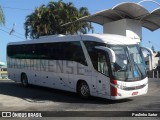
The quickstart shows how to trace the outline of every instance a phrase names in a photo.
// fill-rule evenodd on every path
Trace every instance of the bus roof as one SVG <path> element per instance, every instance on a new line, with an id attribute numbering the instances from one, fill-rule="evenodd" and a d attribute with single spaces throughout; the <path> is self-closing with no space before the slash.
<path id="1" fill-rule="evenodd" d="M 22 41 L 20 42 L 12 42 L 7 45 L 11 45 L 26 44 L 43 43 L 48 43 L 59 42 L 76 41 L 93 41 L 109 44 L 119 44 L 121 45 L 136 44 L 139 42 L 134 39 L 131 39 L 124 36 L 111 34 L 86 34 L 82 35 L 57 35 L 43 36 L 38 39 Z"/>

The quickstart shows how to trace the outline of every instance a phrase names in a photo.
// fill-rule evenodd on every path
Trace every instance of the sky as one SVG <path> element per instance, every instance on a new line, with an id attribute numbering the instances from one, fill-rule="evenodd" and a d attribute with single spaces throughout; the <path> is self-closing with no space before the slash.
<path id="1" fill-rule="evenodd" d="M 5 62 L 6 62 L 6 47 L 9 42 L 15 42 L 27 40 L 26 39 L 24 35 L 25 33 L 24 28 L 24 24 L 26 16 L 32 14 L 30 13 L 34 12 L 35 8 L 38 7 L 43 4 L 46 5 L 51 1 L 58 1 L 56 0 L 0 0 L 0 6 L 2 7 L 5 17 L 5 26 L 0 26 L 0 61 Z M 94 13 L 102 10 L 109 9 L 118 4 L 122 2 L 133 2 L 137 3 L 141 1 L 139 0 L 62 0 L 65 2 L 71 2 L 78 8 L 83 7 L 87 7 L 92 15 Z M 149 47 L 150 49 L 152 45 L 153 45 L 156 51 L 160 51 L 160 29 L 156 30 L 157 31 L 152 32 L 144 28 L 142 30 L 142 46 Z M 157 4 L 150 2 L 144 2 L 140 4 L 143 6 L 150 11 L 151 11 L 159 7 Z M 103 27 L 97 24 L 93 24 L 94 28 L 94 33 L 103 33 Z M 17 24 L 15 26 L 15 31 L 12 35 L 8 35 L 11 30 L 13 26 L 13 24 Z M 160 3 L 160 0 L 156 0 L 156 1 Z"/>

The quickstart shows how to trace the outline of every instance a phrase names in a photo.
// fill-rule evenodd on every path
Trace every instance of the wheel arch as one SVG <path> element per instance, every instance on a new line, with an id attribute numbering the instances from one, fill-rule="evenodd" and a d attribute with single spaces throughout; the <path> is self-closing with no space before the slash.
<path id="1" fill-rule="evenodd" d="M 22 75 L 26 75 L 26 76 L 28 75 L 24 72 L 22 72 L 20 76 L 20 80 L 22 83 Z"/>
<path id="2" fill-rule="evenodd" d="M 78 87 L 80 84 L 80 83 L 84 82 L 88 85 L 90 90 L 91 90 L 89 84 L 87 83 L 88 82 L 82 79 L 80 79 L 77 81 L 76 88 L 76 92 L 78 92 Z"/>

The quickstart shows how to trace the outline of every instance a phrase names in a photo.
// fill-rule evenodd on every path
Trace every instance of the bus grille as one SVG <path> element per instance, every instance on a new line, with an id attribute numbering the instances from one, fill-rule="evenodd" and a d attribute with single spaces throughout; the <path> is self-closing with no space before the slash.
<path id="1" fill-rule="evenodd" d="M 128 90 L 129 91 L 130 90 L 134 90 L 141 89 L 147 85 L 148 84 L 144 84 L 140 86 L 130 87 L 126 87 L 122 89 L 124 90 Z"/>

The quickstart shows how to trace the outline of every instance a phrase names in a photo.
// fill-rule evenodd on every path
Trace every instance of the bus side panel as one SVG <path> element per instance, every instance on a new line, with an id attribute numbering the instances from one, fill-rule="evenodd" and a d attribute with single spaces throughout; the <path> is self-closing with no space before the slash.
<path id="1" fill-rule="evenodd" d="M 8 78 L 16 82 L 21 82 L 21 76 L 20 71 L 22 70 L 19 69 L 9 68 L 7 69 L 8 71 Z"/>
<path id="2" fill-rule="evenodd" d="M 97 94 L 99 97 L 106 98 L 110 98 L 110 78 L 98 72 L 97 73 L 97 80 L 96 78 L 97 83 L 96 81 L 97 85 L 96 87 L 97 89 Z"/>

